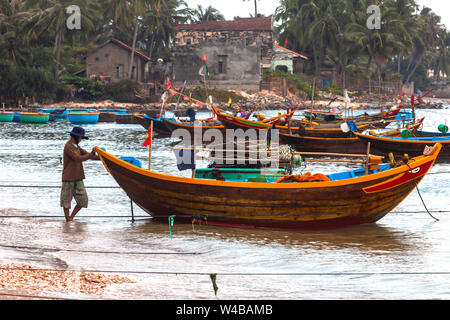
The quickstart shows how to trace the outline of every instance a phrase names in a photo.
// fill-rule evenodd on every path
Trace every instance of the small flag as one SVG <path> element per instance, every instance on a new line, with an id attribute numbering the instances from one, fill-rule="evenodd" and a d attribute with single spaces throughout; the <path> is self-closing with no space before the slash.
<path id="1" fill-rule="evenodd" d="M 178 92 L 172 89 L 170 89 L 168 90 L 171 95 L 173 95 L 173 96 L 178 94 Z"/>
<path id="2" fill-rule="evenodd" d="M 169 77 L 167 77 L 167 88 L 170 89 L 172 88 L 172 85 Z"/>
<path id="3" fill-rule="evenodd" d="M 286 39 L 284 46 L 287 47 L 288 43 L 288 39 Z"/>
<path id="4" fill-rule="evenodd" d="M 184 101 L 190 101 L 190 98 L 188 96 L 184 95 L 183 98 Z"/>
<path id="5" fill-rule="evenodd" d="M 205 64 L 208 65 L 206 55 L 205 53 L 201 59 L 203 61 L 204 61 Z"/>
<path id="6" fill-rule="evenodd" d="M 147 147 L 151 144 L 152 140 L 152 126 L 150 126 L 148 131 L 146 139 L 143 144 L 144 147 Z"/>
<path id="7" fill-rule="evenodd" d="M 228 104 L 229 109 L 230 108 L 232 103 L 232 99 L 230 98 L 229 97 Z"/>
<path id="8" fill-rule="evenodd" d="M 203 107 L 203 103 L 200 101 L 196 100 L 195 102 L 198 106 Z"/>

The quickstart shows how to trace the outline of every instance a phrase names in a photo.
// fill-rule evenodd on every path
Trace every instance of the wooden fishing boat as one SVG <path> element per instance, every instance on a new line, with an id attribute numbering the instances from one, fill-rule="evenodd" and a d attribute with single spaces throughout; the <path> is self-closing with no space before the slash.
<path id="1" fill-rule="evenodd" d="M 31 112 L 20 112 L 19 115 L 19 120 L 21 123 L 38 124 L 45 124 L 49 122 L 50 115 L 49 113 Z"/>
<path id="2" fill-rule="evenodd" d="M 409 138 L 397 137 L 378 136 L 355 133 L 356 136 L 365 144 L 371 143 L 371 149 L 378 154 L 387 155 L 392 152 L 393 155 L 402 157 L 406 154 L 411 157 L 419 155 L 425 146 L 436 143 L 440 143 L 442 145 L 442 149 L 436 162 L 446 162 L 450 161 L 450 136 L 436 137 Z"/>
<path id="3" fill-rule="evenodd" d="M 324 138 L 344 138 L 353 137 L 352 131 L 345 132 L 340 128 L 323 128 L 322 126 L 314 127 L 295 127 L 279 126 L 274 127 L 280 130 L 280 133 L 289 134 L 293 134 L 291 133 L 297 134 L 302 136 Z M 363 125 L 356 126 L 356 130 L 361 132 L 370 127 L 367 123 Z"/>
<path id="4" fill-rule="evenodd" d="M 410 123 L 413 116 L 410 112 L 401 112 L 401 107 L 375 114 L 363 114 L 352 117 L 336 117 L 332 115 L 317 118 L 313 118 L 315 122 L 319 123 L 320 126 L 338 126 L 344 121 L 353 121 L 357 125 L 370 124 L 371 128 L 378 128 L 382 129 L 385 128 L 393 122 L 406 120 L 408 118 Z M 307 116 L 308 112 L 305 113 L 305 118 L 312 119 Z"/>
<path id="5" fill-rule="evenodd" d="M 291 134 L 280 132 L 280 136 L 281 142 L 291 146 L 298 151 L 317 152 L 342 153 L 357 154 L 362 154 L 366 153 L 367 147 L 359 138 L 352 133 L 352 136 L 344 138 L 324 137 L 315 137 L 295 134 Z M 415 124 L 409 125 L 407 128 L 412 134 L 423 124 L 424 118 L 418 120 Z M 400 136 L 401 132 L 401 129 L 395 129 L 382 133 L 382 135 L 391 137 Z M 377 154 L 376 149 L 371 144 L 371 151 Z"/>
<path id="6" fill-rule="evenodd" d="M 74 111 L 70 111 L 68 115 L 68 117 L 69 121 L 73 124 L 94 124 L 98 123 L 100 113 L 98 112 L 92 112 Z"/>
<path id="7" fill-rule="evenodd" d="M 0 122 L 13 122 L 14 116 L 14 112 L 0 112 Z"/>
<path id="8" fill-rule="evenodd" d="M 118 158 L 97 147 L 96 150 L 107 170 L 135 204 L 157 219 L 164 217 L 174 216 L 177 222 L 196 222 L 205 224 L 247 227 L 267 227 L 292 229 L 337 227 L 369 223 L 374 223 L 382 218 L 402 202 L 414 189 L 433 165 L 441 149 L 441 144 L 435 144 L 427 154 L 409 160 L 407 164 L 394 167 L 384 165 L 366 175 L 364 173 L 356 175 L 355 171 L 334 175 L 329 175 L 317 182 L 291 183 L 243 182 L 209 180 L 172 176 L 158 173 L 140 168 Z"/>
<path id="9" fill-rule="evenodd" d="M 327 122 L 336 120 L 341 121 L 343 120 L 343 116 L 342 113 L 337 113 L 332 111 L 318 110 L 314 110 L 308 109 L 310 110 L 304 110 L 304 115 L 306 119 L 310 120 L 319 121 L 323 121 Z"/>
<path id="10" fill-rule="evenodd" d="M 175 119 L 169 119 L 162 116 L 162 119 L 167 128 L 172 132 L 178 129 L 184 129 L 190 132 L 191 136 L 193 136 L 195 131 L 197 130 L 203 134 L 209 129 L 216 129 L 221 130 L 222 134 L 226 134 L 226 129 L 220 122 L 214 121 L 204 122 L 206 121 L 199 121 L 195 123 L 189 122 L 181 122 Z"/>
<path id="11" fill-rule="evenodd" d="M 287 113 L 268 119 L 261 121 L 254 121 L 243 118 L 241 118 L 222 112 L 214 106 L 212 106 L 213 111 L 216 115 L 219 121 L 228 129 L 246 129 L 267 130 L 273 128 L 273 124 L 277 121 L 283 118 L 291 118 L 296 110 L 295 108 Z"/>
<path id="12" fill-rule="evenodd" d="M 172 131 L 169 129 L 161 118 L 153 118 L 148 116 L 144 114 L 145 115 L 134 115 L 135 118 L 138 124 L 139 124 L 147 130 L 149 130 L 151 123 L 152 120 L 153 122 L 153 128 L 155 132 L 162 136 L 170 136 Z M 175 118 L 170 118 L 168 119 L 175 122 Z"/>
<path id="13" fill-rule="evenodd" d="M 221 112 L 220 110 L 212 106 L 214 112 L 227 129 L 245 129 L 268 130 L 274 128 L 279 130 L 283 133 L 298 133 L 303 136 L 331 138 L 347 138 L 352 136 L 352 132 L 343 132 L 340 126 L 341 123 L 328 126 L 324 125 L 319 125 L 318 123 L 295 119 L 292 127 L 284 124 L 282 125 L 276 124 L 280 120 L 286 120 L 286 118 L 291 117 L 295 111 L 295 109 L 285 114 L 269 119 L 262 121 L 255 121 L 243 119 Z M 358 124 L 356 130 L 361 131 L 369 128 L 370 124 Z"/>

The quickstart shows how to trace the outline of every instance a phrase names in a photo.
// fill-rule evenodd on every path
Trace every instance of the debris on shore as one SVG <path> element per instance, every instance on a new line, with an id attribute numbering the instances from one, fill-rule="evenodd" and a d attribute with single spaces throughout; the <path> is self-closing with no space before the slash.
<path id="1" fill-rule="evenodd" d="M 133 283 L 132 280 L 114 274 L 108 275 L 98 273 L 78 271 L 68 271 L 43 269 L 24 264 L 10 263 L 0 263 L 0 290 L 3 292 L 40 292 L 39 296 L 58 296 L 70 294 L 81 294 L 89 296 L 101 296 L 107 290 L 108 286 L 113 285 L 129 283 Z M 24 298 L 28 294 L 22 294 Z M 35 294 L 29 296 L 37 296 Z M 5 294 L 6 298 L 9 295 Z"/>

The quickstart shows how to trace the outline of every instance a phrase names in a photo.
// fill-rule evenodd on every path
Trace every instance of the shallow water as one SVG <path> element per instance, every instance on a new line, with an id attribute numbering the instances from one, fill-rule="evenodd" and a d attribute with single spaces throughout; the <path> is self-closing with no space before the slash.
<path id="1" fill-rule="evenodd" d="M 437 164 L 418 186 L 427 207 L 440 220 L 435 222 L 426 212 L 416 190 L 396 209 L 376 224 L 322 231 L 289 231 L 211 227 L 174 223 L 171 240 L 168 224 L 152 222 L 145 213 L 134 205 L 134 214 L 140 218 L 133 224 L 130 220 L 130 201 L 99 161 L 85 162 L 85 186 L 113 187 L 105 189 L 89 188 L 89 208 L 81 211 L 73 223 L 65 223 L 59 204 L 62 148 L 73 125 L 63 120 L 45 125 L 0 124 L 0 260 L 32 264 L 47 268 L 78 270 L 120 271 L 120 275 L 133 279 L 135 283 L 112 287 L 103 297 L 130 299 L 215 299 L 209 273 L 217 273 L 218 299 L 450 299 L 450 241 L 449 236 L 450 217 L 448 208 L 450 204 L 448 182 L 450 175 L 450 164 Z M 121 125 L 112 123 L 84 126 L 91 139 L 81 143 L 88 150 L 95 146 L 103 147 L 114 155 L 137 157 L 147 167 L 149 149 L 142 147 L 147 131 L 138 125 Z M 172 140 L 155 138 L 153 143 L 152 168 L 158 172 L 188 176 L 190 172 L 178 173 L 174 154 L 166 148 Z M 424 129 L 433 131 L 450 116 L 450 110 L 420 110 L 417 116 L 426 116 Z M 348 169 L 340 165 L 315 166 L 308 167 L 308 171 L 327 173 Z M 11 188 L 10 185 L 46 185 L 55 188 Z M 82 297 L 75 286 L 69 297 Z"/>

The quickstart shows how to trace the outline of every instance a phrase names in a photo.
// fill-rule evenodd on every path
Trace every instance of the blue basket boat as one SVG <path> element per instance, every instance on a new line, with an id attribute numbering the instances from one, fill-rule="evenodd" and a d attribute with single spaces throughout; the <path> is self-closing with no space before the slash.
<path id="1" fill-rule="evenodd" d="M 15 113 L 13 112 L 0 112 L 0 122 L 13 122 L 14 117 Z"/>
<path id="2" fill-rule="evenodd" d="M 98 123 L 100 113 L 98 112 L 90 112 L 74 111 L 70 111 L 68 114 L 68 118 L 71 123 L 76 124 L 94 124 Z"/>
<path id="3" fill-rule="evenodd" d="M 125 109 L 99 109 L 100 112 L 104 112 L 120 114 L 127 114 L 127 110 Z"/>

